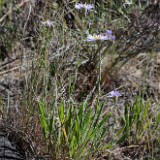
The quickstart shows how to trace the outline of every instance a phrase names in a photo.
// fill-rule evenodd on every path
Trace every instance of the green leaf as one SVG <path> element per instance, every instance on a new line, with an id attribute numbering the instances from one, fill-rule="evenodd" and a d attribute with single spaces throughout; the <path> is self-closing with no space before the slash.
<path id="1" fill-rule="evenodd" d="M 53 113 L 50 118 L 49 125 L 48 124 L 49 133 L 51 134 L 53 130 Z"/>
<path id="2" fill-rule="evenodd" d="M 42 130 L 44 137 L 47 138 L 47 124 L 45 114 L 44 108 L 45 106 L 43 103 L 39 102 L 38 105 L 39 103 L 38 107 L 39 109 L 40 123 L 41 121 Z"/>
<path id="3" fill-rule="evenodd" d="M 119 144 L 125 140 L 128 136 L 128 132 L 125 132 L 116 143 Z"/>
<path id="4" fill-rule="evenodd" d="M 111 112 L 109 112 L 109 114 L 108 112 L 106 116 L 104 116 L 104 118 L 99 122 L 98 126 L 97 126 L 95 131 L 101 128 L 107 121 L 111 114 Z"/>
<path id="5" fill-rule="evenodd" d="M 62 125 L 64 122 L 64 102 L 60 102 L 62 103 L 60 104 L 58 112 L 61 123 Z"/>
<path id="6" fill-rule="evenodd" d="M 83 142 L 86 137 L 89 129 L 90 129 L 91 123 L 91 112 L 92 114 L 91 109 L 89 109 L 84 118 L 83 123 L 82 121 L 82 125 L 81 132 L 82 140 Z"/>
<path id="7" fill-rule="evenodd" d="M 65 126 L 66 130 L 66 131 L 69 135 L 69 130 L 71 129 L 74 117 L 73 118 L 74 115 L 72 113 L 72 105 L 70 105 L 67 115 L 66 120 Z"/>
<path id="8" fill-rule="evenodd" d="M 80 107 L 79 110 L 77 117 L 78 115 L 79 119 L 80 123 L 79 121 L 80 124 L 80 127 L 82 127 L 83 120 L 84 114 L 84 106 L 87 105 L 83 102 Z"/>
<path id="9" fill-rule="evenodd" d="M 118 137 L 122 134 L 125 129 L 125 126 L 121 128 L 116 134 L 117 138 Z"/>
<path id="10" fill-rule="evenodd" d="M 96 127 L 98 122 L 100 118 L 101 112 L 102 114 L 103 105 L 101 105 L 99 110 L 97 114 L 97 116 L 93 125 L 94 129 Z M 96 107 L 99 108 L 99 105 Z"/>
<path id="11" fill-rule="evenodd" d="M 155 126 L 156 130 L 158 126 L 159 126 L 160 120 L 160 113 L 159 111 L 156 118 Z"/>

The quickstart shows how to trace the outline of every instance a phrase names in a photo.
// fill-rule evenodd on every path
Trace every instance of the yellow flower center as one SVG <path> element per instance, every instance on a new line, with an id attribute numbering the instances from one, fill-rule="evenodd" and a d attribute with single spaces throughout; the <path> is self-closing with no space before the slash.
<path id="1" fill-rule="evenodd" d="M 94 35 L 94 38 L 98 40 L 101 39 L 101 35 Z"/>

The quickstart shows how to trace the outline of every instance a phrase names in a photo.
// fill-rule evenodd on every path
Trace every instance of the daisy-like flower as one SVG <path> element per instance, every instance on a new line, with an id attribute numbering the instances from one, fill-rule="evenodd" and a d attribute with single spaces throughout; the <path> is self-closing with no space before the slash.
<path id="1" fill-rule="evenodd" d="M 42 22 L 42 25 L 50 27 L 53 26 L 53 21 L 49 20 Z"/>
<path id="2" fill-rule="evenodd" d="M 118 91 L 112 90 L 114 91 L 109 92 L 107 97 L 118 97 L 122 96 L 121 93 L 118 92 Z"/>
<path id="3" fill-rule="evenodd" d="M 108 36 L 106 35 L 88 35 L 87 38 L 88 43 L 89 42 L 101 40 L 100 41 L 108 40 Z"/>
<path id="4" fill-rule="evenodd" d="M 86 4 L 78 3 L 76 5 L 75 3 L 75 8 L 79 10 L 81 9 L 85 9 L 85 16 L 89 10 L 90 12 L 94 7 L 94 5 L 90 4 L 88 4 L 84 3 Z"/>
<path id="5" fill-rule="evenodd" d="M 83 4 L 81 3 L 77 3 L 76 5 L 75 3 L 75 8 L 79 10 L 83 8 Z"/>

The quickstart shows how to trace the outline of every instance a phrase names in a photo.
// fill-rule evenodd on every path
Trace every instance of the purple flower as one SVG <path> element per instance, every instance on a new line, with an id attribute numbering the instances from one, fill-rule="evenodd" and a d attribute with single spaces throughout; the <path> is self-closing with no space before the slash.
<path id="1" fill-rule="evenodd" d="M 108 36 L 104 35 L 106 36 L 102 35 L 88 35 L 87 37 L 87 41 L 90 42 L 101 40 L 100 41 L 108 40 Z"/>
<path id="2" fill-rule="evenodd" d="M 89 11 L 93 9 L 94 7 L 94 5 L 90 4 L 85 4 L 83 5 L 85 9 L 85 10 L 89 10 Z"/>
<path id="3" fill-rule="evenodd" d="M 83 8 L 83 4 L 81 3 L 77 3 L 76 5 L 75 3 L 75 8 L 79 10 Z"/>
<path id="4" fill-rule="evenodd" d="M 112 35 L 113 34 L 112 30 L 107 30 L 106 33 L 108 35 Z"/>
<path id="5" fill-rule="evenodd" d="M 114 36 L 112 30 L 107 30 L 106 32 L 106 36 L 107 35 L 109 40 L 114 41 L 115 41 L 115 34 Z"/>
<path id="6" fill-rule="evenodd" d="M 42 22 L 42 25 L 50 27 L 53 26 L 53 21 L 49 20 Z"/>
<path id="7" fill-rule="evenodd" d="M 121 93 L 118 92 L 118 91 L 112 90 L 114 91 L 109 92 L 107 97 L 118 97 L 122 96 Z"/>
<path id="8" fill-rule="evenodd" d="M 94 7 L 94 5 L 90 4 L 88 4 L 84 3 L 86 4 L 78 3 L 76 5 L 75 3 L 75 8 L 79 10 L 84 8 L 85 10 L 85 16 L 89 10 L 90 12 Z"/>

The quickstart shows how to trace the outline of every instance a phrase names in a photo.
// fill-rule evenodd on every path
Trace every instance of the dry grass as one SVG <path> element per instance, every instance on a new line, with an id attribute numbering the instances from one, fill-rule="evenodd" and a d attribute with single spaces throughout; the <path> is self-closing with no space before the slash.
<path id="1" fill-rule="evenodd" d="M 0 1 L 0 32 L 0 72 L 0 97 L 1 101 L 0 110 L 0 122 L 4 131 L 8 133 L 15 143 L 19 143 L 26 155 L 26 159 L 53 159 L 54 142 L 47 142 L 43 136 L 42 127 L 39 117 L 38 99 L 43 98 L 47 104 L 48 115 L 52 110 L 53 103 L 57 106 L 63 101 L 77 106 L 88 98 L 90 107 L 94 109 L 97 99 L 104 102 L 104 110 L 101 118 L 111 110 L 112 114 L 109 120 L 108 134 L 101 144 L 106 144 L 112 141 L 112 148 L 90 153 L 89 159 L 111 159 L 115 160 L 134 159 L 157 159 L 160 157 L 159 146 L 159 122 L 157 129 L 155 125 L 159 110 L 160 76 L 160 64 L 159 47 L 160 41 L 158 24 L 160 24 L 159 2 L 152 4 L 148 7 L 144 8 L 136 3 L 126 9 L 123 4 L 115 1 L 111 3 L 103 1 L 100 3 L 94 1 L 96 9 L 85 17 L 74 9 L 74 1 L 69 3 L 65 0 L 53 1 L 27 0 L 20 2 L 16 0 L 12 2 L 7 2 Z M 116 143 L 122 134 L 115 136 L 125 124 L 125 106 L 132 108 L 135 103 L 137 97 L 143 101 L 144 106 L 147 106 L 147 101 L 150 100 L 150 105 L 149 110 L 146 120 L 152 120 L 140 139 L 137 133 L 136 123 L 130 128 L 132 132 L 119 144 Z M 116 36 L 116 42 L 103 42 L 100 47 L 93 43 L 88 43 L 83 41 L 88 33 L 96 33 L 105 32 L 106 29 L 112 29 Z M 117 103 L 112 99 L 106 98 L 108 92 L 115 89 L 119 90 L 122 94 Z M 101 94 L 98 93 L 99 62 L 98 57 L 99 52 L 103 58 L 102 65 Z M 49 28 L 42 25 L 42 22 L 48 19 L 53 20 L 53 26 Z M 63 159 L 67 159 L 68 153 L 68 147 L 60 149 L 64 155 L 58 155 Z"/>

